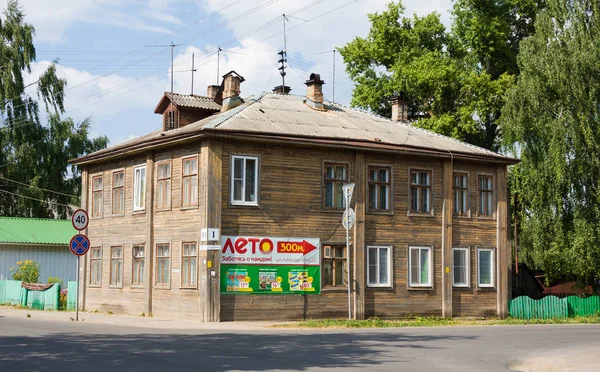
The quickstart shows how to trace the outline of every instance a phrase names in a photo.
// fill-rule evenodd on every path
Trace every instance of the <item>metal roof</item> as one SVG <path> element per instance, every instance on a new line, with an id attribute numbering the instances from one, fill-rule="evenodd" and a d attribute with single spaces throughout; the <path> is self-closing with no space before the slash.
<path id="1" fill-rule="evenodd" d="M 31 244 L 41 244 L 68 245 L 71 239 L 77 232 L 72 225 L 70 220 L 11 217 L 0 217 L 0 244 L 10 243 Z"/>
<path id="2" fill-rule="evenodd" d="M 243 104 L 233 109 L 213 115 L 184 127 L 163 132 L 157 131 L 112 147 L 75 159 L 76 164 L 98 160 L 111 156 L 121 155 L 137 151 L 142 147 L 150 147 L 183 140 L 194 135 L 201 135 L 205 132 L 227 135 L 233 133 L 259 134 L 263 136 L 294 137 L 311 140 L 324 139 L 331 141 L 351 143 L 360 142 L 372 150 L 382 149 L 391 147 L 409 148 L 413 151 L 426 153 L 434 152 L 453 156 L 459 154 L 478 157 L 493 158 L 500 162 L 514 163 L 518 160 L 464 142 L 404 123 L 395 121 L 360 110 L 346 107 L 329 101 L 324 102 L 325 111 L 315 110 L 304 103 L 305 96 L 289 95 L 267 92 L 256 98 L 247 98 Z"/>
<path id="3" fill-rule="evenodd" d="M 221 106 L 209 98 L 204 96 L 190 95 L 184 95 L 176 93 L 173 93 L 172 100 L 174 104 L 180 107 L 184 107 L 200 109 L 209 110 L 219 111 L 221 108 Z M 171 92 L 165 92 L 166 98 L 171 98 Z"/>

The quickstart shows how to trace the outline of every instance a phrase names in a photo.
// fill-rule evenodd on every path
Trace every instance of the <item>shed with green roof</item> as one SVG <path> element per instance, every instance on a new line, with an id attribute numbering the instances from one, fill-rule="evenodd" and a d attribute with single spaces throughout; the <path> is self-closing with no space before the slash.
<path id="1" fill-rule="evenodd" d="M 69 279 L 74 281 L 76 273 L 76 258 L 70 251 L 68 247 L 70 239 L 77 233 L 69 220 L 12 217 L 0 217 L 0 279 L 12 279 L 10 268 L 16 266 L 16 262 L 24 260 L 33 260 L 38 262 L 40 266 L 39 282 L 45 283 L 49 277 L 59 277 L 65 285 Z"/>

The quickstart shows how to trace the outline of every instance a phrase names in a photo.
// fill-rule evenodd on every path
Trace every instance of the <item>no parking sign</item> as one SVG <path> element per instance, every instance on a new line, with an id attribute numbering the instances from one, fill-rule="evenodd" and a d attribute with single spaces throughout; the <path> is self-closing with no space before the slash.
<path id="1" fill-rule="evenodd" d="M 88 251 L 90 247 L 90 241 L 86 236 L 81 234 L 77 234 L 71 239 L 69 247 L 71 252 L 75 255 L 80 256 L 85 255 Z"/>

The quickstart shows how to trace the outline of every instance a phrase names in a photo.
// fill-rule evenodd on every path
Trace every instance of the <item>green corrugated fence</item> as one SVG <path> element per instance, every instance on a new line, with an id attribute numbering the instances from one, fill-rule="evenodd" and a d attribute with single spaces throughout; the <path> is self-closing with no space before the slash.
<path id="1" fill-rule="evenodd" d="M 520 296 L 510 301 L 509 306 L 510 317 L 522 319 L 540 319 L 563 318 L 579 316 L 588 316 L 600 313 L 600 296 L 591 296 L 586 298 L 582 298 L 575 296 L 570 296 L 566 298 L 559 298 L 555 296 L 547 296 L 539 300 L 534 300 L 527 296 Z"/>
<path id="2" fill-rule="evenodd" d="M 67 304 L 67 310 L 75 310 L 76 308 L 77 285 L 77 281 L 69 281 L 68 283 Z"/>
<path id="3" fill-rule="evenodd" d="M 21 287 L 21 281 L 7 280 L 0 280 L 0 304 L 17 305 L 34 309 L 47 310 L 58 310 L 59 304 L 60 285 L 56 284 L 44 291 L 30 291 Z"/>

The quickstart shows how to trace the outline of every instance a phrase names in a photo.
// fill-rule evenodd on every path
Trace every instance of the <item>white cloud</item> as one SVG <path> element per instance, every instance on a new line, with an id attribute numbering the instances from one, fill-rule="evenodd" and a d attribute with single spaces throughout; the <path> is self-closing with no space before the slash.
<path id="1" fill-rule="evenodd" d="M 131 5 L 119 0 L 21 0 L 20 4 L 26 17 L 26 21 L 34 26 L 36 30 L 36 40 L 41 42 L 58 43 L 63 42 L 67 31 L 76 27 L 78 23 L 89 23 L 116 26 L 121 28 L 165 34 L 172 32 L 169 28 L 156 22 L 178 24 L 184 23 L 169 13 L 169 2 L 165 0 L 135 3 L 136 11 L 132 12 L 125 9 L 124 4 Z M 8 0 L 0 0 L 0 8 L 5 9 Z"/>

